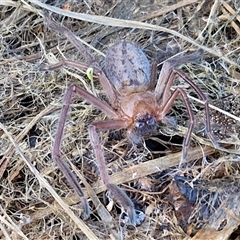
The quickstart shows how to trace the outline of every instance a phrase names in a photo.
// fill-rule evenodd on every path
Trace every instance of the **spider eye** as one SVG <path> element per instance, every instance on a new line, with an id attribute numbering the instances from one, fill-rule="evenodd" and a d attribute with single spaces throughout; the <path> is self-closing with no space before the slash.
<path id="1" fill-rule="evenodd" d="M 143 122 L 136 122 L 135 126 L 138 128 L 143 128 L 145 125 L 145 123 Z"/>
<path id="2" fill-rule="evenodd" d="M 146 124 L 147 122 L 147 125 L 155 125 L 156 123 L 155 119 L 153 118 L 149 118 L 151 119 L 147 120 Z"/>

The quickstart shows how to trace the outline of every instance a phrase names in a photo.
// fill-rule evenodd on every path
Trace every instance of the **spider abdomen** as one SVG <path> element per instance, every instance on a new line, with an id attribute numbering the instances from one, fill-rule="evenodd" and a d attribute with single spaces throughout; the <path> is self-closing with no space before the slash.
<path id="1" fill-rule="evenodd" d="M 141 49 L 129 42 L 123 41 L 114 45 L 107 51 L 105 61 L 105 72 L 109 80 L 116 90 L 122 94 L 120 95 L 125 95 L 130 94 L 136 92 L 146 91 L 149 87 L 150 81 L 150 64 L 146 56 Z"/>

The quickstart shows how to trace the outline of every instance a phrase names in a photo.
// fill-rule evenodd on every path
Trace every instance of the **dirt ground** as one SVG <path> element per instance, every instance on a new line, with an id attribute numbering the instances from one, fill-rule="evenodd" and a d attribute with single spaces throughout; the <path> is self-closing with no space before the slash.
<path id="1" fill-rule="evenodd" d="M 240 111 L 240 0 L 212 1 L 183 0 L 119 1 L 115 0 L 103 1 L 75 1 L 55 0 L 51 1 L 25 0 L 20 1 L 2 0 L 0 4 L 0 177 L 0 239 L 109 239 L 113 240 L 126 239 L 240 239 L 240 206 L 240 181 L 239 177 L 240 165 L 239 149 Z M 94 75 L 93 81 L 88 79 L 86 72 L 67 67 L 62 67 L 53 71 L 40 71 L 43 66 L 51 65 L 65 59 L 69 59 L 91 65 L 87 59 L 69 42 L 64 34 L 53 31 L 47 27 L 44 15 L 49 14 L 58 23 L 68 28 L 82 41 L 104 70 L 104 57 L 107 50 L 115 43 L 122 40 L 131 41 L 142 49 L 150 61 L 158 59 L 157 75 L 159 75 L 163 62 L 175 56 L 196 52 L 199 48 L 205 52 L 198 61 L 177 66 L 199 87 L 210 103 L 210 123 L 219 147 L 215 148 L 204 130 L 206 126 L 204 106 L 196 92 L 182 79 L 176 77 L 171 90 L 181 87 L 187 93 L 195 119 L 195 125 L 186 162 L 180 168 L 179 163 L 181 156 L 182 143 L 190 122 L 184 102 L 179 96 L 168 115 L 172 124 L 159 123 L 158 130 L 155 136 L 146 136 L 142 143 L 134 147 L 127 141 L 126 132 L 122 130 L 101 132 L 100 136 L 111 181 L 121 187 L 133 201 L 137 209 L 143 213 L 145 217 L 142 223 L 135 227 L 129 225 L 123 209 L 110 195 L 99 176 L 99 172 L 92 147 L 89 141 L 88 127 L 91 122 L 107 119 L 105 115 L 86 101 L 74 95 L 66 123 L 64 136 L 61 149 L 61 158 L 67 162 L 78 179 L 88 200 L 91 211 L 89 219 L 82 219 L 83 212 L 81 202 L 57 166 L 52 157 L 52 150 L 64 94 L 71 84 L 76 84 L 102 99 L 106 100 L 105 90 L 101 88 L 98 78 Z"/>

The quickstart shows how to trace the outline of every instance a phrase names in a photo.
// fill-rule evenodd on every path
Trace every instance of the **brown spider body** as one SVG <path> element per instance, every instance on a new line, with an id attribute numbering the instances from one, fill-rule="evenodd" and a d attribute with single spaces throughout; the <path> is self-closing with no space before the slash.
<path id="1" fill-rule="evenodd" d="M 98 132 L 112 129 L 127 129 L 128 138 L 134 143 L 139 143 L 142 137 L 147 134 L 152 134 L 155 130 L 158 121 L 165 121 L 165 117 L 171 108 L 176 98 L 181 96 L 186 106 L 190 121 L 187 133 L 182 145 L 182 156 L 180 164 L 186 159 L 187 151 L 190 144 L 191 135 L 194 125 L 194 116 L 187 95 L 183 89 L 178 87 L 173 91 L 170 89 L 176 76 L 180 77 L 192 87 L 205 104 L 206 119 L 205 126 L 206 132 L 213 143 L 217 145 L 212 134 L 210 122 L 209 109 L 206 97 L 196 85 L 185 74 L 173 68 L 182 63 L 196 60 L 201 56 L 201 52 L 181 56 L 165 62 L 163 66 L 157 82 L 155 78 L 156 74 L 157 64 L 155 60 L 150 68 L 149 62 L 142 50 L 131 43 L 123 41 L 116 44 L 107 51 L 105 62 L 105 68 L 106 76 L 94 58 L 72 32 L 66 28 L 57 24 L 50 19 L 47 15 L 46 20 L 49 27 L 64 34 L 85 56 L 93 66 L 108 100 L 108 103 L 101 100 L 84 89 L 76 85 L 72 85 L 68 88 L 63 101 L 63 105 L 55 138 L 52 156 L 67 179 L 76 192 L 80 197 L 84 208 L 85 218 L 90 216 L 88 204 L 83 192 L 77 180 L 67 165 L 60 157 L 61 147 L 65 124 L 73 93 L 77 94 L 84 99 L 106 114 L 108 120 L 92 123 L 89 127 L 89 137 L 94 151 L 100 174 L 103 182 L 114 197 L 123 207 L 127 211 L 130 224 L 137 225 L 137 219 L 134 204 L 122 189 L 116 185 L 111 183 L 104 157 L 104 154 L 98 134 Z M 68 60 L 65 60 L 52 66 L 42 67 L 42 70 L 53 70 L 62 66 L 69 66 L 84 70 L 88 69 L 89 65 Z"/>
<path id="2" fill-rule="evenodd" d="M 138 144 L 143 136 L 147 135 L 151 135 L 156 131 L 157 121 L 162 120 L 160 116 L 159 106 L 153 93 L 149 90 L 151 82 L 150 77 L 150 64 L 146 56 L 140 48 L 129 42 L 122 41 L 112 46 L 107 52 L 105 60 L 105 67 L 106 75 L 116 92 L 116 110 L 120 113 L 120 117 L 127 120 L 127 132 L 128 138 L 133 144 Z"/>

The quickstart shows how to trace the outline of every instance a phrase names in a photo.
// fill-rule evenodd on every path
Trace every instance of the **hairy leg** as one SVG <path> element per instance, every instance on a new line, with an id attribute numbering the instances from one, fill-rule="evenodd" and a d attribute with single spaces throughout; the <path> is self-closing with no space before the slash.
<path id="1" fill-rule="evenodd" d="M 46 14 L 45 17 L 46 22 L 48 27 L 60 33 L 63 33 L 74 46 L 78 49 L 80 53 L 82 53 L 89 62 L 89 64 L 84 64 L 75 62 L 71 60 L 65 60 L 53 65 L 52 67 L 50 66 L 46 67 L 46 66 L 42 67 L 41 70 L 52 70 L 58 68 L 62 66 L 68 66 L 77 68 L 82 70 L 86 70 L 89 67 L 93 67 L 99 77 L 99 80 L 103 89 L 105 92 L 111 106 L 115 107 L 116 102 L 116 93 L 114 89 L 101 69 L 95 58 L 88 50 L 83 44 L 70 30 L 63 26 L 53 21 L 50 16 Z"/>
<path id="2" fill-rule="evenodd" d="M 179 88 L 176 88 L 173 92 L 171 96 L 168 100 L 164 105 L 160 117 L 159 115 L 160 119 L 158 120 L 162 120 L 169 111 L 171 108 L 176 98 L 180 95 L 181 95 L 186 106 L 189 117 L 190 122 L 188 128 L 188 130 L 183 142 L 182 147 L 182 154 L 180 162 L 179 166 L 180 165 L 182 165 L 186 159 L 187 155 L 187 151 L 190 144 L 191 136 L 193 130 L 194 124 L 194 116 L 188 97 L 186 93 L 183 89 Z"/>
<path id="3" fill-rule="evenodd" d="M 98 164 L 100 172 L 101 177 L 103 181 L 103 182 L 110 191 L 114 197 L 115 200 L 119 202 L 121 206 L 125 209 L 128 215 L 130 223 L 134 225 L 134 227 L 137 223 L 136 210 L 135 210 L 133 202 L 131 200 L 127 195 L 121 188 L 116 185 L 111 183 L 109 177 L 107 170 L 107 167 L 105 162 L 103 150 L 98 136 L 97 131 L 101 131 L 105 130 L 114 129 L 126 128 L 127 126 L 127 122 L 123 120 L 108 120 L 108 121 L 92 123 L 89 127 L 89 134 L 91 143 L 93 147 Z"/>
<path id="4" fill-rule="evenodd" d="M 85 99 L 104 112 L 108 117 L 113 118 L 119 117 L 115 112 L 109 105 L 102 101 L 97 98 L 83 89 L 72 84 L 68 89 L 64 97 L 62 110 L 61 113 L 55 138 L 52 156 L 53 158 L 71 186 L 79 196 L 83 205 L 84 213 L 85 218 L 88 218 L 90 213 L 89 208 L 87 201 L 84 196 L 84 194 L 75 176 L 71 171 L 68 165 L 62 160 L 60 156 L 62 139 L 63 138 L 65 123 L 66 123 L 67 115 L 70 106 L 73 93 L 77 93 L 81 97 Z"/>
<path id="5" fill-rule="evenodd" d="M 210 117 L 210 113 L 208 101 L 207 97 L 206 97 L 198 86 L 182 72 L 179 70 L 173 69 L 169 77 L 169 79 L 167 83 L 166 88 L 164 91 L 162 99 L 162 105 L 164 106 L 168 100 L 168 92 L 170 92 L 170 88 L 172 85 L 173 81 L 177 75 L 180 77 L 190 85 L 195 91 L 203 102 L 204 103 L 205 111 L 205 120 L 206 130 L 205 130 L 208 137 L 214 146 L 215 148 L 219 148 L 219 145 L 216 140 L 214 136 L 212 131 Z"/>

